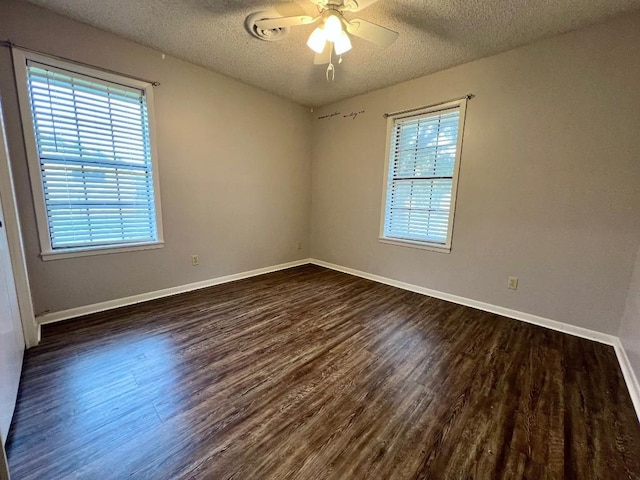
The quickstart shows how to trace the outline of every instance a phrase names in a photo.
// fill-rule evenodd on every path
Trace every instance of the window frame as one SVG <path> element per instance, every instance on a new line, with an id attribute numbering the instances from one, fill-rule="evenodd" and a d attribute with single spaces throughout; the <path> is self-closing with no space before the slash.
<path id="1" fill-rule="evenodd" d="M 382 194 L 382 204 L 380 220 L 379 241 L 381 243 L 414 248 L 443 253 L 450 253 L 451 251 L 457 195 L 459 174 L 466 116 L 467 97 L 461 99 L 440 104 L 436 106 L 410 110 L 387 117 L 386 157 L 385 158 Z M 397 120 L 420 117 L 425 117 L 438 112 L 448 110 L 459 107 L 458 135 L 456 145 L 456 153 L 452 181 L 451 200 L 448 224 L 447 237 L 444 244 L 419 240 L 385 236 L 385 224 L 387 208 L 389 179 L 390 175 L 390 162 L 392 161 L 393 135 L 394 126 Z"/>
<path id="2" fill-rule="evenodd" d="M 77 64 L 70 61 L 64 61 L 57 58 L 13 47 L 12 51 L 15 77 L 26 153 L 40 246 L 40 256 L 44 261 L 59 259 L 153 249 L 163 248 L 164 241 L 160 193 L 160 187 L 155 128 L 155 113 L 153 93 L 153 84 Z M 125 242 L 114 244 L 53 249 L 51 242 L 40 162 L 36 139 L 28 85 L 27 68 L 27 60 L 44 64 L 56 68 L 106 81 L 141 90 L 146 100 L 151 158 L 151 170 L 155 207 L 156 241 L 148 242 Z"/>

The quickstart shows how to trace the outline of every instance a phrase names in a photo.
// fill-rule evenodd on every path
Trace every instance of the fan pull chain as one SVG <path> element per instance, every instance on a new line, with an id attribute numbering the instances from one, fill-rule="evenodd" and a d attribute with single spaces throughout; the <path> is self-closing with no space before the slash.
<path id="1" fill-rule="evenodd" d="M 335 77 L 335 67 L 333 63 L 332 64 L 332 59 L 333 45 L 331 44 L 330 43 L 329 64 L 327 68 L 326 75 L 327 82 L 331 82 L 334 81 Z"/>
<path id="2" fill-rule="evenodd" d="M 329 63 L 326 73 L 327 82 L 331 82 L 334 81 L 335 77 L 335 68 L 333 64 L 331 63 Z"/>

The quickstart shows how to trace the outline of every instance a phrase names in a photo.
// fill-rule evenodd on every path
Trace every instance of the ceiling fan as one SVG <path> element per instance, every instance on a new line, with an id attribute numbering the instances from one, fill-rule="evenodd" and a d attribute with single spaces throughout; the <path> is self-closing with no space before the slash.
<path id="1" fill-rule="evenodd" d="M 286 2 L 276 5 L 275 12 L 256 12 L 248 16 L 245 23 L 247 30 L 254 36 L 262 40 L 272 41 L 279 40 L 288 34 L 291 27 L 313 24 L 322 21 L 321 25 L 314 29 L 308 39 L 307 44 L 316 54 L 314 60 L 315 64 L 329 64 L 327 71 L 327 81 L 334 80 L 335 70 L 332 60 L 334 51 L 340 57 L 339 64 L 342 60 L 341 55 L 352 49 L 350 35 L 358 37 L 380 46 L 385 47 L 394 42 L 399 35 L 397 32 L 359 18 L 349 19 L 344 16 L 344 12 L 358 12 L 377 2 L 379 0 L 309 0 L 318 7 L 319 14 L 315 17 L 306 15 L 298 5 L 292 2 Z"/>

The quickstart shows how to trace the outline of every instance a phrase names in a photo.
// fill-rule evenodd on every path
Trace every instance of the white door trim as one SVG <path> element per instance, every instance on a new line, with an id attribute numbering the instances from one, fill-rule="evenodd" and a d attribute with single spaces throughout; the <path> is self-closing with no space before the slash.
<path id="1" fill-rule="evenodd" d="M 18 300 L 18 304 L 26 346 L 31 347 L 37 345 L 39 341 L 39 327 L 36 322 L 34 312 L 23 244 L 12 174 L 10 164 L 1 105 L 0 103 L 0 195 L 3 201 L 5 226 Z"/>

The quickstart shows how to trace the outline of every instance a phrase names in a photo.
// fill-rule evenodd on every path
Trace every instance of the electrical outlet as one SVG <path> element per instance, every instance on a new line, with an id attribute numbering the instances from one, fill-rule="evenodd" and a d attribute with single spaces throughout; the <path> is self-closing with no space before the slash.
<path id="1" fill-rule="evenodd" d="M 302 250 L 303 246 L 303 243 L 300 241 L 298 241 L 297 244 L 297 248 L 298 250 Z"/>
<path id="2" fill-rule="evenodd" d="M 517 290 L 518 286 L 518 277 L 509 277 L 508 280 L 508 288 L 513 290 Z"/>
<path id="3" fill-rule="evenodd" d="M 192 266 L 198 266 L 199 264 L 199 256 L 197 255 L 193 255 L 191 256 Z"/>

